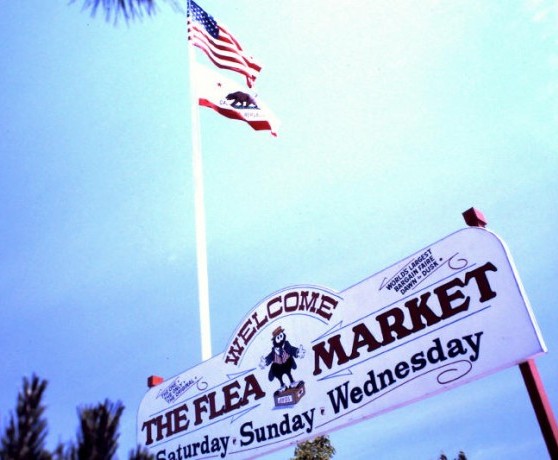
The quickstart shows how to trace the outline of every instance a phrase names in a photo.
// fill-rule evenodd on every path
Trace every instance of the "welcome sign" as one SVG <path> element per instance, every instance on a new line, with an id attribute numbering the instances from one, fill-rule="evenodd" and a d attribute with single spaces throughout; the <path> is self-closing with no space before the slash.
<path id="1" fill-rule="evenodd" d="M 294 286 L 272 294 L 257 304 L 240 323 L 223 353 L 149 390 L 140 404 L 137 429 L 138 442 L 149 449 L 158 460 L 221 458 L 253 458 L 385 412 L 425 397 L 430 396 L 524 361 L 546 351 L 544 344 L 510 257 L 502 241 L 490 231 L 480 228 L 467 228 L 452 234 L 372 276 L 340 292 L 313 286 Z"/>

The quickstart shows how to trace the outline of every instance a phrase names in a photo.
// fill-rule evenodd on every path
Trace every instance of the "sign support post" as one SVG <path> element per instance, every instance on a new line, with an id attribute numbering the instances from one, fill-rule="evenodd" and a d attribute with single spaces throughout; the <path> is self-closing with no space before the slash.
<path id="1" fill-rule="evenodd" d="M 558 429 L 554 415 L 549 401 L 541 378 L 534 360 L 531 359 L 520 364 L 519 367 L 540 426 L 551 459 L 558 458 Z"/>
<path id="2" fill-rule="evenodd" d="M 558 459 L 558 427 L 546 391 L 534 360 L 530 359 L 518 365 L 520 370 L 544 439 L 551 459 Z M 474 208 L 470 208 L 462 214 L 466 223 L 470 226 L 485 227 L 487 222 L 483 214 L 478 210 Z"/>

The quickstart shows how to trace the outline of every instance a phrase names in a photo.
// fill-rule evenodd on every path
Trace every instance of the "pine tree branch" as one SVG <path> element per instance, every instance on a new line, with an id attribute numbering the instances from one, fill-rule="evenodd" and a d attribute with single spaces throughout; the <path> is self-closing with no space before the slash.
<path id="1" fill-rule="evenodd" d="M 23 388 L 18 395 L 15 414 L 11 413 L 8 425 L 1 441 L 0 459 L 5 460 L 49 460 L 53 457 L 45 449 L 45 444 L 47 433 L 47 424 L 44 414 L 45 408 L 41 401 L 48 382 L 33 375 L 30 381 L 24 377 Z"/>

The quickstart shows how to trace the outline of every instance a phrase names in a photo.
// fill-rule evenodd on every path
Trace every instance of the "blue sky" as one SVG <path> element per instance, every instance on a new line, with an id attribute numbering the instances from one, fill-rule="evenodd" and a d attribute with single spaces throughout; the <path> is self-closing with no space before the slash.
<path id="1" fill-rule="evenodd" d="M 256 90 L 282 122 L 278 139 L 201 108 L 213 352 L 220 354 L 238 323 L 261 298 L 292 284 L 314 284 L 340 291 L 465 225 L 460 213 L 473 205 L 483 211 L 491 228 L 508 243 L 550 352 L 536 360 L 553 407 L 558 404 L 557 313 L 555 298 L 558 218 L 556 214 L 558 158 L 558 4 L 551 0 L 506 2 L 460 1 L 333 1 L 207 0 L 199 4 L 224 23 L 263 65 Z M 0 421 L 5 424 L 23 377 L 34 372 L 50 381 L 46 397 L 50 427 L 49 446 L 74 437 L 77 426 L 76 406 L 111 398 L 127 405 L 121 429 L 121 459 L 135 443 L 135 415 L 150 374 L 172 377 L 200 362 L 191 154 L 189 74 L 185 18 L 163 4 L 158 15 L 133 24 L 112 25 L 81 11 L 78 3 L 31 1 L 5 3 L 0 16 L 1 153 L 0 248 L 0 348 L 3 354 L 0 388 Z M 514 368 L 331 434 L 338 458 L 435 459 L 443 449 L 451 458 L 462 448 L 472 460 L 545 458 L 546 451 L 518 369 Z M 267 457 L 289 459 L 292 448 Z"/>

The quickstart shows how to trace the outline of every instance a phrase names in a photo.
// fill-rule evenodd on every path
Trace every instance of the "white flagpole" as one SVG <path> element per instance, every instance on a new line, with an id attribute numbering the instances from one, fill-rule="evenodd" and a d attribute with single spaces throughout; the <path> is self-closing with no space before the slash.
<path id="1" fill-rule="evenodd" d="M 201 357 L 204 362 L 212 356 L 210 315 L 209 304 L 208 272 L 205 215 L 203 189 L 203 176 L 200 125 L 198 103 L 198 97 L 195 85 L 193 72 L 195 64 L 195 56 L 193 47 L 188 43 L 189 58 L 190 90 L 192 100 L 191 111 L 192 143 L 192 158 L 194 187 L 195 223 L 197 266 L 199 306 L 201 346 Z"/>

